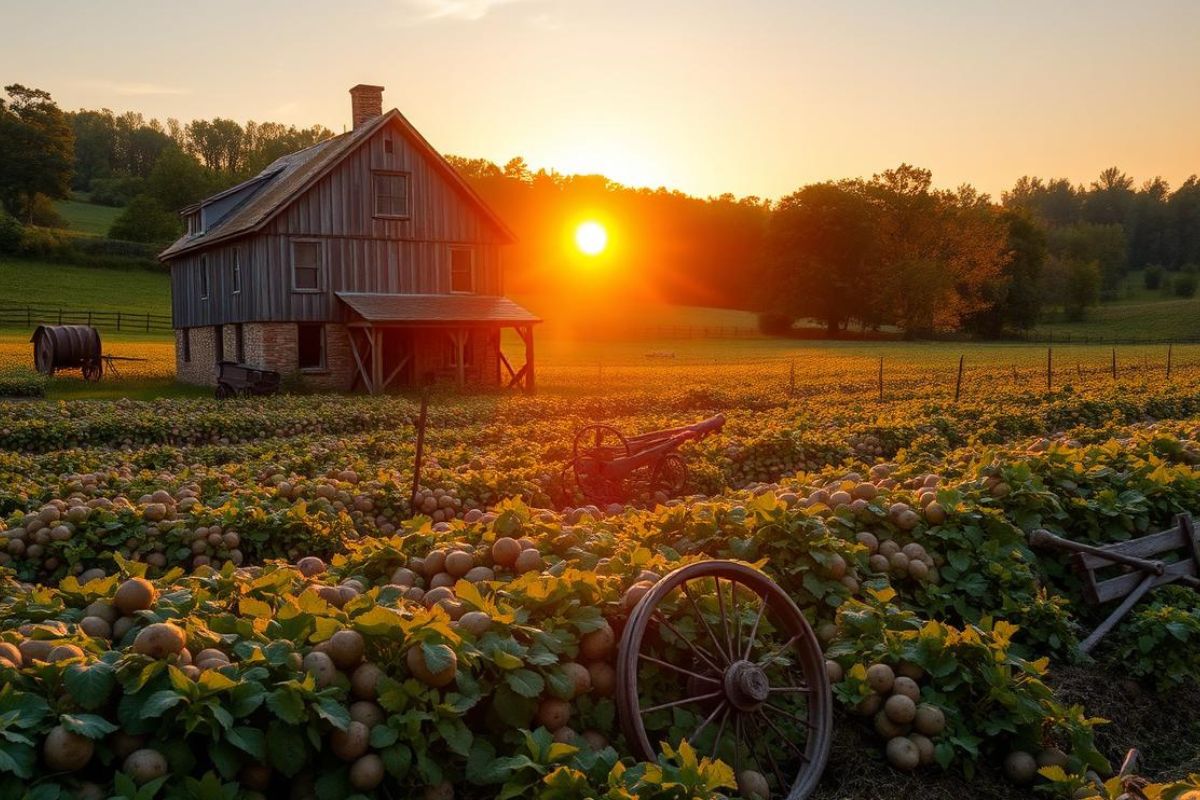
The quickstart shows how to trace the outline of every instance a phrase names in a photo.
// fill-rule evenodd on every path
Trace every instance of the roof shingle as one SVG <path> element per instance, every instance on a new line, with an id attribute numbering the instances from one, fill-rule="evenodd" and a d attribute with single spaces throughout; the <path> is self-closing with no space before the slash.
<path id="1" fill-rule="evenodd" d="M 474 322 L 519 323 L 540 323 L 540 318 L 506 297 L 487 295 L 463 294 L 388 294 L 337 292 L 336 296 L 367 322 L 377 322 L 442 324 Z"/>

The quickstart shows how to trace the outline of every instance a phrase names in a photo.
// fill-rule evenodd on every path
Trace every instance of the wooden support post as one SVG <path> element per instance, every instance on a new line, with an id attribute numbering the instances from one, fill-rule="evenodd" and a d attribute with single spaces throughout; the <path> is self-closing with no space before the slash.
<path id="1" fill-rule="evenodd" d="M 533 394 L 535 391 L 535 378 L 533 328 L 531 324 L 525 327 L 526 362 L 525 367 L 526 372 L 525 381 L 525 389 L 528 394 Z"/>
<path id="2" fill-rule="evenodd" d="M 465 385 L 465 358 L 467 334 L 464 330 L 458 329 L 451 336 L 454 344 L 456 355 L 456 376 L 457 384 L 461 387 Z"/>
<path id="3" fill-rule="evenodd" d="M 372 326 L 368 330 L 372 341 L 371 360 L 371 384 L 377 392 L 382 390 L 383 378 L 382 337 L 382 330 Z"/>
<path id="4" fill-rule="evenodd" d="M 412 489 L 410 503 L 410 513 L 414 515 L 419 512 L 416 506 L 416 499 L 420 484 L 420 478 L 423 454 L 423 448 L 425 429 L 427 420 L 428 388 L 422 388 L 421 401 L 419 416 L 417 422 L 417 434 Z"/>
<path id="5" fill-rule="evenodd" d="M 962 381 L 965 355 L 960 355 L 958 366 L 957 376 L 955 390 L 954 401 L 958 402 L 960 398 L 961 392 Z"/>

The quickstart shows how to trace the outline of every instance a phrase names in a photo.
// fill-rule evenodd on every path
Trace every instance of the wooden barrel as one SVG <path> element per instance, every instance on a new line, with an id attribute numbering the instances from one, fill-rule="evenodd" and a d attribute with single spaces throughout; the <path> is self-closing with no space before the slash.
<path id="1" fill-rule="evenodd" d="M 56 369 L 81 369 L 87 364 L 100 364 L 101 342 L 99 334 L 95 328 L 85 325 L 42 325 L 37 328 L 30 340 L 33 344 L 35 369 L 40 373 L 52 376 Z"/>

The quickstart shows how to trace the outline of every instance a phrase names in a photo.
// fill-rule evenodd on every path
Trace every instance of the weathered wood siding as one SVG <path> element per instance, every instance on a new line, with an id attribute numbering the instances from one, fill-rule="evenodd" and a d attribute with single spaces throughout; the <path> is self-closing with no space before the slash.
<path id="1" fill-rule="evenodd" d="M 172 309 L 176 328 L 250 321 L 343 321 L 344 311 L 334 292 L 449 293 L 451 248 L 468 245 L 475 252 L 475 292 L 499 295 L 503 290 L 500 257 L 502 235 L 484 213 L 446 178 L 440 167 L 411 145 L 398 126 L 385 126 L 352 151 L 328 174 L 298 197 L 260 232 L 206 250 L 210 272 L 210 296 L 201 300 L 200 255 L 194 253 L 172 261 Z M 374 169 L 409 173 L 409 218 L 400 220 L 375 218 L 372 176 Z M 316 292 L 293 291 L 292 243 L 297 240 L 320 240 L 322 249 L 321 289 Z M 230 293 L 234 247 L 241 249 L 241 294 Z M 385 141 L 391 139 L 392 153 L 386 153 Z"/>

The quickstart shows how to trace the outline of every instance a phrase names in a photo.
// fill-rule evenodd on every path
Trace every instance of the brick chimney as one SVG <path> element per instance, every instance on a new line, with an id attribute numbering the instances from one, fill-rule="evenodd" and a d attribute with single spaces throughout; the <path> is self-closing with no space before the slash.
<path id="1" fill-rule="evenodd" d="M 382 94 L 385 87 L 373 85 L 359 84 L 349 89 L 352 100 L 352 112 L 353 128 L 357 129 L 361 126 L 382 115 Z"/>

